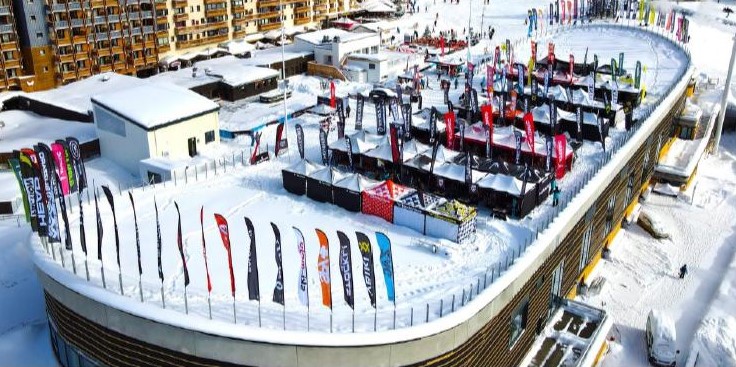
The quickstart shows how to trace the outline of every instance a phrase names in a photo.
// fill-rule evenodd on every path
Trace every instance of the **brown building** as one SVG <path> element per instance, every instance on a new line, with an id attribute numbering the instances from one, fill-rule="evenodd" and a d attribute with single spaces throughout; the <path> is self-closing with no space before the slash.
<path id="1" fill-rule="evenodd" d="M 320 0 L 315 2 L 303 0 L 253 0 L 112 0 L 52 0 L 38 1 L 16 0 L 0 0 L 0 48 L 3 73 L 0 89 L 45 90 L 96 74 L 110 71 L 143 77 L 156 73 L 159 59 L 167 54 L 200 50 L 228 40 L 241 39 L 246 35 L 278 29 L 282 24 L 286 27 L 312 25 L 329 18 L 334 18 L 350 10 L 353 2 L 334 0 Z M 283 22 L 280 14 L 283 5 Z"/>
<path id="2" fill-rule="evenodd" d="M 10 0 L 0 0 L 0 91 L 15 90 L 23 89 L 23 82 L 28 80 L 23 80 L 22 57 L 18 41 L 18 37 L 13 9 L 13 5 Z"/>

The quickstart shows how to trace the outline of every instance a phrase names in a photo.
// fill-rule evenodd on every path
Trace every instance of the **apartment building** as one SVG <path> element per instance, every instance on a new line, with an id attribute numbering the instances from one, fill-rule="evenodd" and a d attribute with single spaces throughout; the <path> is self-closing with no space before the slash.
<path id="1" fill-rule="evenodd" d="M 22 89 L 21 75 L 23 75 L 22 68 L 22 58 L 18 42 L 18 36 L 16 30 L 12 3 L 8 0 L 0 0 L 0 91 L 13 90 L 17 90 Z"/>
<path id="2" fill-rule="evenodd" d="M 147 76 L 157 72 L 159 59 L 169 54 L 200 50 L 228 40 L 241 39 L 247 35 L 285 27 L 313 25 L 328 18 L 334 18 L 350 10 L 353 0 L 0 0 L 0 26 L 3 79 L 1 89 L 21 89 L 21 79 L 26 76 L 24 90 L 39 90 L 48 89 L 93 75 L 110 71 L 128 75 Z"/>

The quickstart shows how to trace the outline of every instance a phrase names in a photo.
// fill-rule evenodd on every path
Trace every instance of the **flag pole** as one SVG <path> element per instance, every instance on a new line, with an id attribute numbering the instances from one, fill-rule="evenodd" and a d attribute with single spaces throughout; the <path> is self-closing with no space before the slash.
<path id="1" fill-rule="evenodd" d="M 212 315 L 211 300 L 211 292 L 208 292 L 208 298 L 207 296 L 208 304 L 208 310 L 209 318 L 212 319 Z"/>
<path id="2" fill-rule="evenodd" d="M 120 295 L 124 295 L 123 289 L 122 276 L 121 270 L 120 267 L 118 272 L 119 278 Z"/>
<path id="3" fill-rule="evenodd" d="M 309 332 L 310 328 L 310 312 L 309 301 L 307 301 L 307 329 Z"/>
<path id="4" fill-rule="evenodd" d="M 378 330 L 377 329 L 377 306 L 378 305 L 374 306 L 374 331 Z"/>
<path id="5" fill-rule="evenodd" d="M 187 291 L 187 287 L 185 284 L 184 291 L 184 300 L 185 310 L 185 314 L 188 314 L 188 302 Z"/>
<path id="6" fill-rule="evenodd" d="M 263 326 L 262 325 L 261 312 L 261 301 L 259 296 L 258 301 L 258 313 L 259 327 Z"/>
<path id="7" fill-rule="evenodd" d="M 283 316 L 283 329 L 286 330 L 286 326 L 285 313 L 285 304 L 284 302 L 282 314 Z"/>
<path id="8" fill-rule="evenodd" d="M 236 308 L 235 297 L 234 292 L 232 296 L 233 302 L 233 309 L 234 323 L 237 324 Z"/>
<path id="9" fill-rule="evenodd" d="M 166 308 L 164 292 L 164 288 L 163 281 L 162 279 L 161 284 L 160 291 L 161 295 L 162 305 L 164 309 Z"/>
<path id="10" fill-rule="evenodd" d="M 142 282 L 142 278 L 140 273 L 139 275 L 139 293 L 141 302 L 143 302 L 143 297 Z M 86 263 L 85 264 L 86 266 Z"/>

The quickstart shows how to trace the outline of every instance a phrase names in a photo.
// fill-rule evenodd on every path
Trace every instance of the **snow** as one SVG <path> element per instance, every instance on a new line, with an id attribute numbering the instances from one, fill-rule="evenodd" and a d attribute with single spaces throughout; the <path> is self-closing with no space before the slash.
<path id="1" fill-rule="evenodd" d="M 178 70 L 172 70 L 164 72 L 151 76 L 148 80 L 155 83 L 161 82 L 176 85 L 180 87 L 189 89 L 218 82 L 221 79 L 213 75 L 209 75 L 202 70 L 194 72 L 192 67 L 187 68 L 182 68 Z"/>
<path id="2" fill-rule="evenodd" d="M 272 218 L 281 228 L 285 249 L 293 247 L 283 228 L 295 224 L 306 229 L 317 224 L 328 233 L 343 227 L 362 231 L 384 230 L 393 241 L 397 282 L 400 301 L 410 299 L 424 305 L 424 301 L 455 293 L 472 275 L 517 246 L 529 233 L 533 220 L 503 222 L 478 220 L 480 237 L 488 240 L 477 253 L 450 246 L 448 258 L 438 258 L 416 249 L 415 241 L 431 241 L 416 237 L 416 232 L 393 226 L 379 219 L 346 212 L 327 205 L 316 205 L 306 198 L 290 196 L 280 188 L 279 168 L 286 166 L 286 158 L 249 168 L 242 172 L 182 186 L 155 189 L 164 221 L 165 260 L 167 299 L 180 312 L 155 309 L 156 294 L 147 295 L 149 304 L 141 304 L 130 298 L 119 297 L 99 287 L 99 271 L 89 284 L 41 258 L 39 264 L 72 286 L 126 308 L 181 326 L 240 337 L 304 342 L 302 333 L 226 323 L 230 296 L 222 293 L 228 286 L 222 269 L 217 269 L 214 299 L 219 300 L 218 321 L 210 321 L 203 317 L 181 317 L 181 271 L 174 243 L 172 200 L 179 200 L 183 207 L 186 248 L 194 283 L 190 287 L 192 313 L 203 316 L 202 263 L 198 248 L 199 223 L 193 214 L 200 203 L 207 202 L 206 217 L 215 211 L 227 212 L 234 238 L 247 239 L 240 218 L 249 214 L 255 219 L 260 258 L 273 258 L 271 237 L 267 221 Z M 627 242 L 612 247 L 614 262 L 603 262 L 600 269 L 620 265 L 620 271 L 635 270 L 636 276 L 622 277 L 629 288 L 619 287 L 617 281 L 606 282 L 618 292 L 601 293 L 623 332 L 625 348 L 615 348 L 604 363 L 608 365 L 646 365 L 642 334 L 642 319 L 653 306 L 672 306 L 681 345 L 689 345 L 688 334 L 697 324 L 705 309 L 705 303 L 684 296 L 712 292 L 720 276 L 708 260 L 717 260 L 722 269 L 725 260 L 722 256 L 704 258 L 700 267 L 694 262 L 705 252 L 713 252 L 727 241 L 734 214 L 733 173 L 729 170 L 735 149 L 725 149 L 713 170 L 699 170 L 702 175 L 693 206 L 652 195 L 651 204 L 660 206 L 666 220 L 676 221 L 678 241 L 665 242 L 667 247 L 677 249 L 672 255 L 656 247 L 635 228 L 621 232 Z M 682 60 L 665 44 L 650 36 L 626 29 L 601 28 L 566 31 L 557 35 L 558 55 L 572 49 L 579 58 L 588 45 L 603 61 L 624 50 L 628 60 L 640 59 L 649 69 L 643 78 L 650 96 L 660 96 L 681 70 Z M 440 319 L 413 328 L 358 335 L 368 344 L 413 337 L 452 326 L 472 315 L 508 285 L 508 279 L 516 278 L 541 248 L 533 245 L 511 270 L 465 307 Z M 526 32 L 523 21 L 527 8 L 538 5 L 533 0 L 498 2 L 474 9 L 474 27 L 486 28 L 490 23 L 496 30 L 496 43 L 506 38 L 517 40 Z M 436 28 L 442 30 L 467 24 L 467 7 L 444 4 L 429 5 L 432 11 L 417 14 L 399 23 L 402 29 L 422 29 L 433 21 L 435 12 L 442 13 Z M 232 115 L 246 109 L 235 123 L 242 125 L 280 116 L 281 103 L 269 109 L 265 105 L 245 102 L 228 108 L 223 114 Z M 302 98 L 313 98 L 318 84 L 304 77 L 292 78 L 295 94 L 288 102 L 289 109 Z M 602 157 L 599 146 L 584 144 L 575 168 L 582 172 Z M 213 225 L 206 226 L 207 243 L 212 253 L 211 263 L 221 261 L 223 252 Z M 304 326 L 304 310 L 296 310 L 296 295 L 287 291 L 287 313 L 297 329 Z M 366 311 L 367 297 L 358 279 L 356 320 L 364 330 L 373 317 L 358 317 Z M 145 283 L 157 287 L 155 258 L 148 247 L 144 267 Z M 690 47 L 704 51 L 692 58 L 707 66 L 719 43 L 703 49 L 705 42 L 693 42 Z M 668 278 L 682 261 L 688 261 L 692 273 L 684 282 Z M 264 266 L 261 275 L 262 295 L 272 288 L 274 266 Z M 252 325 L 254 305 L 248 305 L 239 291 L 239 315 Z M 111 219 L 108 205 L 102 201 L 106 237 L 105 248 L 110 248 Z M 326 311 L 312 308 L 313 325 L 325 331 Z M 133 193 L 140 208 L 151 208 L 151 196 L 137 189 Z M 264 304 L 266 319 L 279 319 L 282 308 Z M 350 343 L 353 338 L 342 334 L 325 337 L 325 343 Z M 106 179 L 113 184 L 128 177 L 114 172 L 98 178 L 98 185 Z M 107 271 L 115 272 L 114 253 L 108 250 L 104 255 Z M 316 142 L 317 126 L 305 126 L 306 141 Z M 385 290 L 378 281 L 379 310 L 386 311 Z M 142 233 L 151 244 L 151 218 L 147 215 Z M 123 254 L 123 269 L 132 269 L 134 261 L 130 251 Z M 334 316 L 344 321 L 350 315 L 345 307 L 337 305 Z M 477 57 L 485 46 L 492 50 L 493 42 L 485 40 L 471 52 Z M 285 266 L 285 280 L 296 279 L 295 266 Z M 391 324 L 382 311 L 378 327 L 385 331 Z M 295 263 L 296 254 L 284 250 L 284 264 Z M 318 159 L 318 149 L 307 144 L 307 158 Z M 245 269 L 245 255 L 235 256 L 236 269 Z M 128 203 L 115 197 L 119 213 L 126 212 Z M 244 255 L 245 241 L 235 240 L 235 251 Z M 434 104 L 442 97 L 430 94 L 425 100 L 425 106 Z M 105 160 L 93 160 L 89 165 L 107 169 Z M 316 245 L 311 237 L 307 242 L 309 253 L 315 254 Z M 560 183 L 563 189 L 581 180 L 573 175 L 571 181 Z M 367 105 L 364 121 L 373 121 L 372 109 Z M 126 278 L 126 293 L 132 293 L 134 280 Z M 12 342 L 4 333 L 0 338 L 0 346 Z M 692 40 L 702 28 L 691 25 Z M 638 247 L 633 255 L 624 253 L 627 247 Z M 128 218 L 120 220 L 121 227 L 130 228 Z M 293 128 L 288 126 L 289 140 L 294 143 Z M 624 133 L 611 129 L 612 140 Z M 308 256 L 308 266 L 312 267 L 317 256 Z M 704 227 L 703 232 L 691 233 L 693 226 Z M 235 283 L 245 284 L 243 270 Z M 668 216 L 675 207 L 678 211 L 678 219 Z M 333 299 L 339 299 L 339 284 L 333 292 Z M 723 140 L 733 145 L 734 138 L 728 135 Z M 355 87 L 336 83 L 340 90 Z M 715 37 L 726 44 L 729 36 Z M 451 98 L 456 98 L 460 91 L 451 90 Z M 660 65 L 657 59 L 668 60 L 668 65 Z M 533 215 L 541 218 L 545 207 Z M 226 187 L 228 195 L 216 195 Z M 315 289 L 315 280 L 310 278 L 310 288 Z M 702 243 L 715 244 L 711 247 L 694 245 Z M 129 242 L 131 233 L 121 233 Z M 95 212 L 86 206 L 85 215 Z M 528 52 L 522 44 L 518 53 Z M 408 317 L 407 309 L 398 310 Z M 554 222 L 566 222 L 565 216 Z M 353 247 L 353 259 L 359 256 Z M 632 35 L 640 42 L 630 42 Z"/>
<path id="3" fill-rule="evenodd" d="M 194 65 L 202 72 L 219 77 L 227 84 L 235 87 L 261 80 L 276 77 L 281 74 L 277 71 L 272 69 L 248 65 L 243 59 L 230 55 L 217 58 L 198 62 Z"/>
<path id="4" fill-rule="evenodd" d="M 102 94 L 127 89 L 146 84 L 148 81 L 125 75 L 111 72 L 107 72 L 84 79 L 53 89 L 45 91 L 25 94 L 27 98 L 35 99 L 49 104 L 54 105 L 84 114 L 89 114 L 92 110 L 91 97 Z"/>
<path id="5" fill-rule="evenodd" d="M 333 42 L 334 37 L 339 37 L 341 43 L 356 41 L 361 39 L 375 37 L 375 35 L 367 33 L 356 33 L 348 32 L 344 30 L 335 28 L 326 28 L 318 31 L 296 35 L 295 39 L 315 45 L 319 45 L 322 44 L 323 38 L 327 35 L 329 42 Z"/>
<path id="6" fill-rule="evenodd" d="M 194 117 L 203 114 L 217 111 L 219 107 L 216 103 L 196 93 L 184 88 L 168 84 L 148 83 L 144 85 L 96 95 L 92 97 L 93 102 L 102 106 L 112 111 L 147 130 L 154 129 L 163 125 Z"/>
<path id="7" fill-rule="evenodd" d="M 245 64 L 257 66 L 267 66 L 282 62 L 282 51 L 281 47 L 276 47 L 264 50 L 259 50 L 252 52 L 252 56 L 250 58 L 242 59 Z M 293 44 L 291 45 L 285 45 L 283 52 L 284 60 L 288 61 L 294 59 L 305 57 L 312 55 L 313 51 L 301 51 Z"/>
<path id="8" fill-rule="evenodd" d="M 63 120 L 39 115 L 29 111 L 16 110 L 0 111 L 0 121 L 4 122 L 4 127 L 0 127 L 0 152 L 5 152 L 9 153 L 15 150 L 32 147 L 40 142 L 48 145 L 59 139 L 64 139 L 69 136 L 76 137 L 82 143 L 91 141 L 97 138 L 94 124 Z"/>

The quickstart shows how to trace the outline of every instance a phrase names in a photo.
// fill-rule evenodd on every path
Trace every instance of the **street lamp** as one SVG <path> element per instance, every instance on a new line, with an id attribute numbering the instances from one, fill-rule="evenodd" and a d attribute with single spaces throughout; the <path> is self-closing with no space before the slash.
<path id="1" fill-rule="evenodd" d="M 718 153 L 718 150 L 722 132 L 723 124 L 725 116 L 726 110 L 726 105 L 730 89 L 731 82 L 733 71 L 734 66 L 734 62 L 736 58 L 736 36 L 734 36 L 734 42 L 731 55 L 728 72 L 721 101 L 720 108 L 720 113 L 717 124 L 715 136 L 714 153 Z"/>

